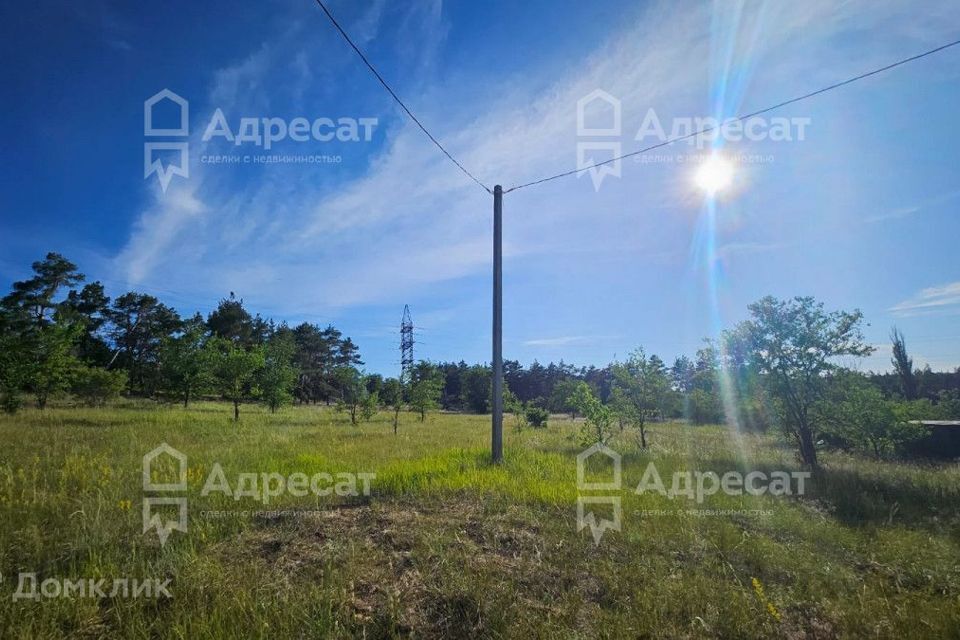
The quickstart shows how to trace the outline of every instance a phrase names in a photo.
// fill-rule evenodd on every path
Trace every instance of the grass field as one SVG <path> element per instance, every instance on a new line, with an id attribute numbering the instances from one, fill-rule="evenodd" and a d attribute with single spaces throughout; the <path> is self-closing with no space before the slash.
<path id="1" fill-rule="evenodd" d="M 386 413 L 359 427 L 327 408 L 293 407 L 274 414 L 246 406 L 236 426 L 226 405 L 200 404 L 187 409 L 130 403 L 105 409 L 55 408 L 0 419 L 0 631 L 9 638 L 82 637 L 207 638 L 415 637 L 960 638 L 960 467 L 883 463 L 826 455 L 824 471 L 807 483 L 805 496 L 710 496 L 702 503 L 633 491 L 651 460 L 665 479 L 675 471 L 796 470 L 793 454 L 769 437 L 748 435 L 733 439 L 723 427 L 654 424 L 651 449 L 641 452 L 629 433 L 612 443 L 624 455 L 623 530 L 607 532 L 597 546 L 587 531 L 576 531 L 576 424 L 555 417 L 546 430 L 515 431 L 508 416 L 505 465 L 488 465 L 489 416 L 431 415 L 425 424 L 405 413 L 396 437 Z M 277 496 L 268 504 L 200 492 L 215 462 L 232 481 L 241 473 L 375 472 L 370 497 Z M 188 455 L 189 528 L 161 546 L 155 532 L 142 533 L 142 456 L 164 441 Z M 38 580 L 170 578 L 170 598 L 70 597 L 12 598 L 21 572 L 36 573 Z M 696 509 L 764 512 L 713 515 Z"/>

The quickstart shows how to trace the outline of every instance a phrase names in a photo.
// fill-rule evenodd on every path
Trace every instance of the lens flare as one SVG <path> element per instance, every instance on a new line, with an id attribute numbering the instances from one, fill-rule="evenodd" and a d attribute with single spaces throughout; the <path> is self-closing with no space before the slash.
<path id="1" fill-rule="evenodd" d="M 732 182 L 734 173 L 732 164 L 720 155 L 711 155 L 697 170 L 695 177 L 695 181 L 698 187 L 710 195 L 713 195 L 729 186 Z"/>

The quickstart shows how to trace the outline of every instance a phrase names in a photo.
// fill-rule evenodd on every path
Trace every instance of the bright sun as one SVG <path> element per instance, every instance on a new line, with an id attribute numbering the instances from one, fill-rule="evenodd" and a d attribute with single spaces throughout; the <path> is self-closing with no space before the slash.
<path id="1" fill-rule="evenodd" d="M 710 195 L 713 195 L 729 186 L 733 178 L 733 167 L 731 163 L 720 155 L 713 155 L 697 169 L 695 176 L 695 181 L 698 187 Z"/>

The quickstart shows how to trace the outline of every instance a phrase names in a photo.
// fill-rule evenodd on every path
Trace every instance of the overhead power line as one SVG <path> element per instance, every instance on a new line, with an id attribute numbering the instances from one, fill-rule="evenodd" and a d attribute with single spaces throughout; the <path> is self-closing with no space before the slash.
<path id="1" fill-rule="evenodd" d="M 315 0 L 332 24 L 385 89 L 411 119 L 440 151 L 467 176 L 487 192 L 493 195 L 493 190 L 468 171 L 457 159 L 453 157 L 408 108 L 346 32 L 321 0 Z M 757 116 L 816 96 L 931 55 L 960 44 L 960 40 L 956 40 L 913 56 L 908 57 L 887 65 L 758 110 L 729 119 L 727 121 L 741 122 Z M 618 156 L 511 187 L 502 191 L 506 193 L 541 184 L 629 158 L 719 129 L 725 123 L 719 123 Z"/>
<path id="2" fill-rule="evenodd" d="M 960 44 L 960 40 L 954 41 L 924 52 L 858 75 L 800 96 L 783 101 L 774 105 L 732 118 L 733 121 L 742 121 L 788 105 L 793 104 L 886 71 L 944 50 Z M 580 168 L 567 171 L 519 185 L 504 190 L 505 193 L 540 184 L 609 164 L 706 133 L 722 127 L 723 123 L 711 126 L 646 147 L 641 149 Z"/>
<path id="3" fill-rule="evenodd" d="M 337 21 L 321 0 L 316 0 L 316 2 L 340 34 L 360 58 L 384 88 L 436 147 L 467 176 L 487 192 L 492 195 L 493 191 L 471 173 L 443 147 L 443 146 L 426 128 L 397 95 L 372 64 Z"/>

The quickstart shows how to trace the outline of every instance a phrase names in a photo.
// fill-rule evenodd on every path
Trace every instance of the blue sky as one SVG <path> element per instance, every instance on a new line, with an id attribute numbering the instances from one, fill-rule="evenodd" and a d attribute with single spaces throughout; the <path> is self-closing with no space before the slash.
<path id="1" fill-rule="evenodd" d="M 491 198 L 456 170 L 402 114 L 309 0 L 244 3 L 215 2 L 6 4 L 1 11 L 5 140 L 0 186 L 0 285 L 26 276 L 31 262 L 50 250 L 61 251 L 115 294 L 131 288 L 152 293 L 185 313 L 208 312 L 232 290 L 254 310 L 277 320 L 332 322 L 360 343 L 369 370 L 391 374 L 398 368 L 398 327 L 404 303 L 410 304 L 418 333 L 418 358 L 489 360 Z M 737 166 L 733 187 L 713 201 L 693 186 L 694 163 L 627 161 L 596 190 L 589 176 L 569 177 L 505 196 L 505 358 L 601 365 L 639 345 L 667 359 L 694 352 L 703 338 L 746 317 L 746 304 L 764 295 L 814 295 L 832 308 L 861 308 L 878 353 L 858 365 L 864 369 L 888 369 L 887 334 L 894 323 L 904 332 L 916 363 L 939 369 L 960 366 L 959 164 L 952 157 L 960 136 L 954 124 L 960 97 L 960 47 L 769 115 L 809 119 L 803 140 L 730 142 L 721 151 L 765 159 Z M 634 139 L 651 107 L 668 131 L 674 119 L 734 115 L 763 107 L 955 39 L 960 35 L 960 7 L 951 2 L 833 2 L 773 3 L 389 2 L 331 1 L 330 8 L 421 120 L 481 180 L 506 187 L 577 166 L 577 100 L 598 88 L 621 100 L 623 151 L 654 141 Z M 201 138 L 218 107 L 236 132 L 241 117 L 378 118 L 370 142 L 279 141 L 271 151 Z M 190 101 L 190 176 L 161 191 L 155 176 L 143 178 L 143 101 L 166 87 Z M 202 165 L 200 155 L 236 153 L 339 154 L 339 164 Z M 696 159 L 703 151 L 682 143 L 666 152 Z"/>

